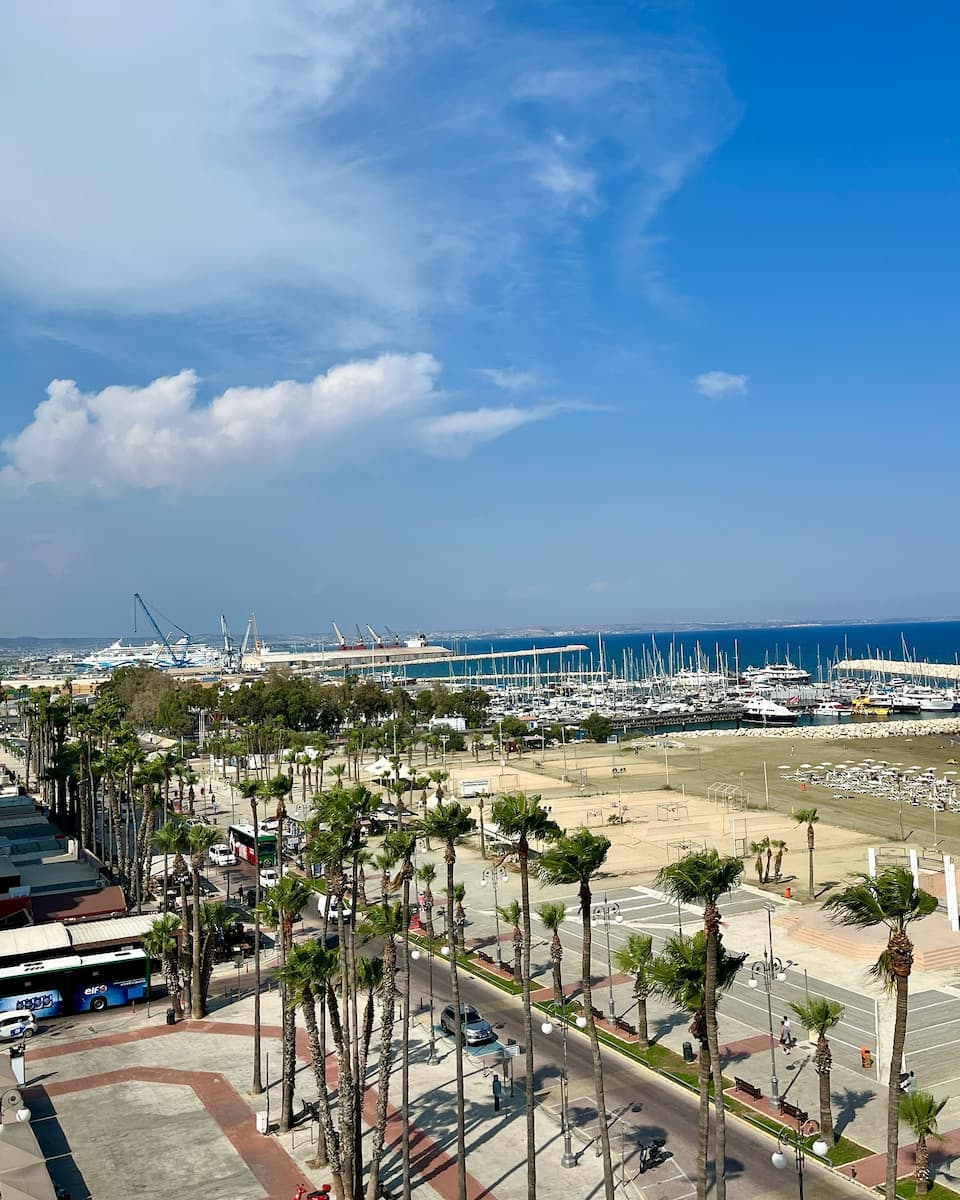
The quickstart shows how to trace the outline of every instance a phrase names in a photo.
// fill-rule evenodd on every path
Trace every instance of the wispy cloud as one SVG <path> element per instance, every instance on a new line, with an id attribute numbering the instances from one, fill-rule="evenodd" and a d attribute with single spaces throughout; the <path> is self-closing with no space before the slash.
<path id="1" fill-rule="evenodd" d="M 204 403 L 198 402 L 198 376 L 188 369 L 140 387 L 113 386 L 85 394 L 73 380 L 54 380 L 28 425 L 0 445 L 8 463 L 0 469 L 0 483 L 15 489 L 42 485 L 112 496 L 122 491 L 163 488 L 193 490 L 217 486 L 226 475 L 243 480 L 245 471 L 312 470 L 319 459 L 330 470 L 360 455 L 375 454 L 377 444 L 429 454 L 465 456 L 478 446 L 530 423 L 544 421 L 582 406 L 560 402 L 524 408 L 516 405 L 447 411 L 450 397 L 438 386 L 441 365 L 429 353 L 406 355 L 392 354 L 338 365 L 308 381 L 282 380 L 265 387 L 231 387 Z M 375 426 L 378 436 L 375 445 L 368 434 Z"/>
<path id="2" fill-rule="evenodd" d="M 698 375 L 694 381 L 695 388 L 702 395 L 710 399 L 721 399 L 730 395 L 746 394 L 747 390 L 748 377 L 744 374 L 733 374 L 723 371 L 715 370 Z"/>
<path id="3" fill-rule="evenodd" d="M 505 368 L 483 368 L 478 370 L 478 374 L 496 387 L 511 392 L 520 392 L 532 390 L 542 383 L 542 373 L 535 369 Z"/>

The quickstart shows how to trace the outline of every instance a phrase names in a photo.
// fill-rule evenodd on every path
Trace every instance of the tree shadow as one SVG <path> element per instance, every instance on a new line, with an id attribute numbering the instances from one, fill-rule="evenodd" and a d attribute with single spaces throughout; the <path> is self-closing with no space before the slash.
<path id="1" fill-rule="evenodd" d="M 751 1053 L 746 1051 L 738 1050 L 731 1051 L 724 1046 L 720 1051 L 721 1064 L 725 1067 L 742 1062 L 752 1057 Z"/>
<path id="2" fill-rule="evenodd" d="M 31 1125 L 39 1146 L 47 1162 L 47 1168 L 54 1183 L 74 1196 L 89 1195 L 89 1190 L 82 1173 L 73 1157 L 70 1144 L 59 1122 L 56 1109 L 46 1092 L 41 1089 L 34 1090 L 32 1084 L 24 1091 L 29 1093 L 29 1106 L 33 1116 Z"/>
<path id="3" fill-rule="evenodd" d="M 852 1121 L 859 1110 L 877 1096 L 876 1090 L 866 1088 L 858 1090 L 846 1086 L 842 1091 L 831 1091 L 831 1098 L 835 1106 L 834 1121 L 835 1133 L 839 1136 Z"/>
<path id="4" fill-rule="evenodd" d="M 677 1012 L 673 1012 L 665 1016 L 654 1018 L 650 1023 L 650 1044 L 656 1044 L 664 1037 L 678 1027 L 687 1024 L 688 1020 L 687 1015 Z"/>

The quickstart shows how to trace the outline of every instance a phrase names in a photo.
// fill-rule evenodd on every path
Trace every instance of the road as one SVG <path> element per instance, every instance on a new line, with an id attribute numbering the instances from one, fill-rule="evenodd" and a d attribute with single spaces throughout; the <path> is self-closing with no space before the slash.
<path id="1" fill-rule="evenodd" d="M 671 1159 L 643 1176 L 642 1187 L 651 1200 L 682 1200 L 695 1194 L 697 1097 L 606 1049 L 603 1054 L 607 1113 L 623 1113 L 612 1126 L 612 1147 L 619 1176 L 622 1152 L 627 1174 L 635 1172 L 632 1163 L 637 1141 L 663 1136 Z M 796 1177 L 791 1163 L 783 1172 L 772 1166 L 773 1141 L 730 1117 L 727 1123 L 727 1178 L 736 1200 L 765 1200 L 796 1195 Z M 520 999 L 509 996 L 465 974 L 460 975 L 463 1000 L 475 1004 L 494 1025 L 502 1042 L 511 1036 L 522 1044 L 522 1012 Z M 588 1040 L 573 1033 L 567 1038 L 571 1114 L 589 1126 L 593 1091 L 592 1062 Z M 537 1090 L 557 1089 L 560 1065 L 560 1040 L 539 1033 L 539 1020 L 535 1020 L 536 1036 Z M 806 1171 L 807 1191 L 822 1200 L 845 1200 L 859 1193 L 856 1187 L 807 1159 Z M 438 960 L 433 971 L 437 1009 L 449 1000 L 448 965 Z M 424 958 L 412 963 L 411 984 L 413 995 L 428 995 L 428 967 Z M 523 1057 L 515 1060 L 518 1082 L 523 1078 Z M 574 1149 L 584 1146 L 583 1137 L 575 1140 Z"/>

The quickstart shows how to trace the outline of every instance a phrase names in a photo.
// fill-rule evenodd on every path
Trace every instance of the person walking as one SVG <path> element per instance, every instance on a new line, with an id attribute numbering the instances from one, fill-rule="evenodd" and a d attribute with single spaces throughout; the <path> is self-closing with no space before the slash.
<path id="1" fill-rule="evenodd" d="M 780 1031 L 780 1043 L 786 1056 L 790 1055 L 792 1048 L 792 1035 L 791 1022 L 786 1015 L 782 1017 Z"/>

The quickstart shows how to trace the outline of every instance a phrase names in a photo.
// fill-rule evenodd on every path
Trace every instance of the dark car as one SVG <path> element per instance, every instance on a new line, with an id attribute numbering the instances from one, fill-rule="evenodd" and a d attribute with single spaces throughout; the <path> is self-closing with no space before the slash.
<path id="1" fill-rule="evenodd" d="M 461 1003 L 460 1007 L 463 1036 L 466 1045 L 479 1045 L 496 1039 L 496 1035 L 492 1026 L 473 1006 Z M 452 1036 L 456 1034 L 456 1015 L 454 1005 L 449 1003 L 441 1012 L 440 1025 L 443 1032 Z"/>

